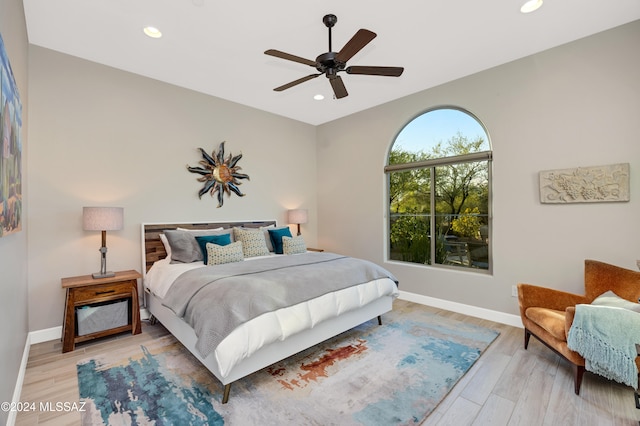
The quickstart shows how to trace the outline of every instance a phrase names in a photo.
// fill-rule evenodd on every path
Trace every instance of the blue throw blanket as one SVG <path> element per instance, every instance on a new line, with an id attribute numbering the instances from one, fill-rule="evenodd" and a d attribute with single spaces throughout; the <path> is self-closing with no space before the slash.
<path id="1" fill-rule="evenodd" d="M 636 389 L 638 388 L 638 370 L 634 360 L 638 355 L 634 345 L 640 342 L 640 313 L 623 308 L 577 304 L 575 317 L 568 334 L 567 342 L 569 349 L 576 351 L 585 358 L 585 368 L 590 371 L 612 380 L 628 385 Z"/>

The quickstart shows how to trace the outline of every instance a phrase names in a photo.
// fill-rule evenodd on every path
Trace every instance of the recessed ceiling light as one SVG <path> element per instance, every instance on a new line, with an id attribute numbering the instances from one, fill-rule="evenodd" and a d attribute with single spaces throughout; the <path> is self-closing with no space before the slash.
<path id="1" fill-rule="evenodd" d="M 529 13 L 534 11 L 541 7 L 543 3 L 543 0 L 529 0 L 525 3 L 524 3 L 520 10 L 523 13 Z"/>
<path id="2" fill-rule="evenodd" d="M 162 37 L 162 35 L 161 31 L 157 28 L 152 26 L 145 26 L 143 30 L 146 35 L 152 38 L 158 38 Z"/>
<path id="3" fill-rule="evenodd" d="M 313 97 L 314 99 L 319 101 L 324 99 L 324 96 L 321 94 L 317 94 Z"/>

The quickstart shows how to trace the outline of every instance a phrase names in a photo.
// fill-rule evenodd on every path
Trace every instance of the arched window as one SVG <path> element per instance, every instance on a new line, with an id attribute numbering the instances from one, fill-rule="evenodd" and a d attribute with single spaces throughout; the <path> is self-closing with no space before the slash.
<path id="1" fill-rule="evenodd" d="M 492 154 L 488 135 L 482 124 L 470 112 L 454 107 L 443 107 L 430 110 L 412 120 L 398 134 L 390 150 L 387 167 L 389 211 L 388 218 L 388 259 L 392 260 L 430 265 L 481 271 L 491 270 L 491 248 L 490 244 L 491 224 L 491 164 Z"/>

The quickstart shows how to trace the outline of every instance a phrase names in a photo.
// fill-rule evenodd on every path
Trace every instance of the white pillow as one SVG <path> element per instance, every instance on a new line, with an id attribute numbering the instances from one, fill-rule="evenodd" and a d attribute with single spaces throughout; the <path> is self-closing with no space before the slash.
<path id="1" fill-rule="evenodd" d="M 640 313 L 640 303 L 636 303 L 627 300 L 620 297 L 612 291 L 607 291 L 596 298 L 592 301 L 591 305 L 603 306 L 624 308 L 630 310 Z"/>
<path id="2" fill-rule="evenodd" d="M 208 265 L 216 265 L 241 261 L 244 261 L 244 256 L 241 241 L 222 246 L 211 243 L 206 243 Z"/>
<path id="3" fill-rule="evenodd" d="M 290 237 L 282 236 L 283 246 L 283 253 L 286 255 L 305 253 L 307 251 L 305 242 L 302 236 Z"/>
<path id="4" fill-rule="evenodd" d="M 259 229 L 263 231 L 264 233 L 265 238 L 267 247 L 270 252 L 274 252 L 274 248 L 269 235 L 268 230 L 269 229 L 275 229 L 275 225 L 267 225 L 269 226 L 260 227 Z"/>
<path id="5" fill-rule="evenodd" d="M 163 233 L 162 233 L 158 235 L 164 247 L 167 254 L 167 256 L 166 257 L 170 259 L 171 257 L 171 247 L 169 243 L 165 234 Z"/>

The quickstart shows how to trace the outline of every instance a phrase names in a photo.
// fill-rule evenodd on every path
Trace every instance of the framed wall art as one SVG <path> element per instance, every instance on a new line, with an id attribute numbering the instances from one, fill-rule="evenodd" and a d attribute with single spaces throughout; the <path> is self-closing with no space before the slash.
<path id="1" fill-rule="evenodd" d="M 17 87 L 3 40 L 0 34 L 0 237 L 16 232 L 21 231 L 22 215 L 22 148 L 21 131 L 22 121 L 21 116 L 22 108 Z"/>

